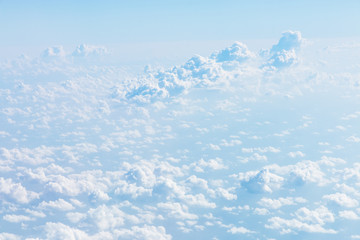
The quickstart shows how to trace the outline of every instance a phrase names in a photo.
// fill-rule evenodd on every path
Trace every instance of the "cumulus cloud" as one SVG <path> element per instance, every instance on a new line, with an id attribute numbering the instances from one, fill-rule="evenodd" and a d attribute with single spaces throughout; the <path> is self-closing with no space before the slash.
<path id="1" fill-rule="evenodd" d="M 343 210 L 345 211 L 340 211 L 339 214 L 340 217 L 345 219 L 352 220 L 359 220 L 360 218 L 355 212 L 347 210 Z"/>
<path id="2" fill-rule="evenodd" d="M 317 162 L 313 161 L 305 160 L 292 165 L 279 166 L 275 164 L 268 167 L 270 169 L 281 176 L 286 177 L 286 184 L 290 187 L 294 187 L 301 186 L 307 183 L 315 183 L 321 186 L 328 184 L 329 180 L 326 178 L 326 174 L 321 170 L 320 164 L 325 162 Z"/>
<path id="3" fill-rule="evenodd" d="M 12 179 L 6 179 L 2 177 L 0 177 L 0 194 L 4 194 L 19 203 L 26 204 L 35 199 L 39 198 L 39 194 L 35 192 L 29 191 L 23 186 L 19 183 L 14 183 Z"/>
<path id="4" fill-rule="evenodd" d="M 295 205 L 298 203 L 305 203 L 306 201 L 307 200 L 301 197 L 296 198 L 289 197 L 285 198 L 281 198 L 275 199 L 267 198 L 263 198 L 257 203 L 260 205 L 267 208 L 273 209 L 277 209 L 287 205 Z"/>
<path id="5" fill-rule="evenodd" d="M 71 227 L 59 222 L 56 223 L 52 222 L 47 222 L 44 227 L 46 234 L 46 239 L 52 239 L 56 240 L 67 239 L 89 239 L 93 240 L 108 239 L 112 239 L 112 236 L 108 233 L 100 233 L 96 235 L 92 236 L 90 236 L 85 232 L 79 229 Z"/>
<path id="6" fill-rule="evenodd" d="M 335 193 L 333 194 L 324 195 L 323 197 L 324 199 L 335 203 L 340 206 L 350 208 L 357 207 L 359 204 L 357 200 L 350 197 L 347 194 L 343 193 Z"/>
<path id="7" fill-rule="evenodd" d="M 5 240 L 20 240 L 21 238 L 20 236 L 10 233 L 2 232 L 4 233 L 0 233 L 0 239 Z"/>
<path id="8" fill-rule="evenodd" d="M 44 201 L 39 204 L 39 208 L 50 208 L 62 211 L 69 211 L 74 209 L 74 206 L 70 203 L 66 201 L 63 199 L 58 199 L 58 200 L 46 202 Z"/>
<path id="9" fill-rule="evenodd" d="M 293 49 L 297 49 L 300 47 L 304 40 L 303 40 L 300 32 L 298 31 L 287 31 L 283 33 L 282 32 L 282 36 L 277 44 L 273 45 L 270 51 L 271 53 L 275 53 L 283 50 L 288 51 Z"/>
<path id="10" fill-rule="evenodd" d="M 42 54 L 42 56 L 45 60 L 58 59 L 64 58 L 66 57 L 66 53 L 63 47 L 64 46 L 56 46 L 52 47 L 49 47 L 44 50 Z"/>
<path id="11" fill-rule="evenodd" d="M 158 203 L 157 206 L 159 208 L 166 211 L 169 215 L 175 218 L 182 219 L 189 219 L 191 220 L 198 219 L 198 216 L 189 212 L 188 211 L 188 207 L 179 203 L 164 202 L 162 203 Z"/>
<path id="12" fill-rule="evenodd" d="M 197 162 L 191 164 L 190 167 L 195 168 L 193 169 L 197 172 L 204 172 L 204 168 L 208 168 L 213 170 L 217 170 L 226 169 L 227 167 L 223 164 L 223 160 L 220 158 L 217 158 L 208 160 L 201 159 Z"/>
<path id="13" fill-rule="evenodd" d="M 246 228 L 242 227 L 232 227 L 226 232 L 228 232 L 232 234 L 243 234 L 254 233 L 254 232 Z"/>
<path id="14" fill-rule="evenodd" d="M 331 223 L 335 221 L 335 217 L 334 217 L 333 213 L 324 206 L 321 206 L 316 209 L 312 210 L 304 207 L 299 209 L 295 212 L 296 218 L 290 219 L 284 219 L 280 217 L 273 217 L 268 220 L 268 224 L 264 226 L 271 229 L 278 229 L 283 234 L 302 232 L 316 233 L 320 233 L 335 234 L 338 232 L 332 229 L 327 229 L 323 227 L 326 223 Z"/>
<path id="15" fill-rule="evenodd" d="M 360 138 L 355 136 L 351 136 L 346 139 L 348 142 L 352 142 L 356 143 L 360 142 Z"/>
<path id="16" fill-rule="evenodd" d="M 22 162 L 26 164 L 37 165 L 39 165 L 45 163 L 53 162 L 55 160 L 51 157 L 54 155 L 54 148 L 43 146 L 41 146 L 33 149 L 27 148 L 12 148 L 14 149 L 0 148 L 2 157 L 11 163 L 14 162 Z"/>
<path id="17" fill-rule="evenodd" d="M 209 57 L 214 59 L 218 62 L 233 61 L 243 62 L 252 57 L 254 57 L 254 54 L 248 49 L 246 45 L 240 42 L 235 42 L 233 45 L 218 52 L 212 54 L 212 55 Z"/>
<path id="18" fill-rule="evenodd" d="M 295 232 L 299 232 L 320 233 L 335 234 L 338 232 L 332 229 L 327 229 L 323 227 L 319 224 L 311 224 L 299 221 L 300 220 L 294 219 L 285 219 L 278 217 L 273 217 L 268 220 L 268 224 L 264 226 L 270 229 L 279 229 L 282 234 L 286 234 Z"/>
<path id="19" fill-rule="evenodd" d="M 248 190 L 249 192 L 254 193 L 266 193 L 264 192 L 270 193 L 277 189 L 279 189 L 283 183 L 284 179 L 283 177 L 277 175 L 272 173 L 267 169 L 263 169 L 263 170 L 253 173 L 255 172 L 250 172 L 241 177 L 241 186 Z"/>
<path id="20" fill-rule="evenodd" d="M 161 226 L 152 226 L 144 225 L 143 227 L 135 226 L 130 229 L 124 229 L 116 230 L 115 233 L 116 236 L 121 239 L 127 239 L 146 240 L 171 240 L 172 236 L 166 233 L 165 227 Z"/>
<path id="21" fill-rule="evenodd" d="M 94 209 L 90 209 L 89 211 L 89 215 L 93 220 L 97 227 L 101 230 L 113 229 L 124 225 L 126 214 L 116 206 L 112 206 L 108 207 L 104 205 L 102 205 Z"/>
<path id="22" fill-rule="evenodd" d="M 92 45 L 82 44 L 78 46 L 77 46 L 72 55 L 76 57 L 93 57 L 100 56 L 104 55 L 108 53 L 108 50 L 103 46 L 98 46 Z"/>
<path id="23" fill-rule="evenodd" d="M 333 214 L 329 209 L 324 206 L 320 206 L 314 210 L 309 210 L 309 209 L 305 207 L 298 209 L 295 213 L 296 216 L 299 220 L 317 224 L 322 225 L 323 225 L 328 222 L 334 222 L 335 218 Z"/>
<path id="24" fill-rule="evenodd" d="M 28 216 L 22 215 L 6 214 L 8 215 L 3 216 L 3 219 L 6 221 L 15 223 L 22 222 L 30 221 L 34 221 L 35 219 Z"/>
<path id="25" fill-rule="evenodd" d="M 288 67 L 298 62 L 297 51 L 300 47 L 303 41 L 302 37 L 300 32 L 296 31 L 287 31 L 282 34 L 282 36 L 277 44 L 272 46 L 269 52 L 270 57 L 268 58 L 267 62 L 264 66 L 268 67 L 272 67 L 276 69 L 280 69 L 286 67 Z"/>

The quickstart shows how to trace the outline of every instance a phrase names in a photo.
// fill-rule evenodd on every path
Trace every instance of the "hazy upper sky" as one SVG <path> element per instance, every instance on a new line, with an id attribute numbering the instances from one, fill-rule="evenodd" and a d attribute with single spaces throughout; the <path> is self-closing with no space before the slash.
<path id="1" fill-rule="evenodd" d="M 2 47 L 8 46 L 29 47 L 42 45 L 90 43 L 95 44 L 108 44 L 136 42 L 191 41 L 228 40 L 278 38 L 280 32 L 291 29 L 298 30 L 305 36 L 309 38 L 331 38 L 360 36 L 360 28 L 355 27 L 360 18 L 358 12 L 360 8 L 360 1 L 353 0 L 343 1 L 315 1 L 309 0 L 273 1 L 259 0 L 247 1 L 229 0 L 217 1 L 211 0 L 203 1 L 176 0 L 168 1 L 163 0 L 147 1 L 143 0 L 127 1 L 71 1 L 67 0 L 59 1 L 39 1 L 1 0 L 0 5 L 0 24 L 1 34 L 0 43 Z"/>

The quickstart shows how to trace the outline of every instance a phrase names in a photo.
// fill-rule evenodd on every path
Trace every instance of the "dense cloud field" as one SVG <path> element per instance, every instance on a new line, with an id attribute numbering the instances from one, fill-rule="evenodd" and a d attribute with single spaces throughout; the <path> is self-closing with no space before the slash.
<path id="1" fill-rule="evenodd" d="M 105 47 L 81 45 L 71 53 L 67 53 L 61 46 L 48 48 L 37 58 L 22 57 L 0 63 L 0 239 L 214 239 L 262 239 L 266 240 L 295 239 L 360 239 L 359 221 L 360 217 L 360 127 L 359 60 L 360 47 L 351 43 L 326 43 L 302 39 L 300 32 L 287 31 L 270 49 L 254 52 L 242 43 L 238 42 L 209 56 L 194 56 L 182 65 L 164 69 L 147 66 L 142 73 L 130 74 L 121 66 L 105 64 L 109 51 Z M 342 62 L 343 58 L 352 58 L 352 64 Z"/>

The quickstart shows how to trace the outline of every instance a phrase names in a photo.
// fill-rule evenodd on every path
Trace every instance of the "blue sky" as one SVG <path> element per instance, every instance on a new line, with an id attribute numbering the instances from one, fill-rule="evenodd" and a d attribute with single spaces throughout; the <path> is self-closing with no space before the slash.
<path id="1" fill-rule="evenodd" d="M 219 1 L 138 1 L 18 1 L 2 1 L 0 3 L 0 11 L 1 45 L 27 47 L 40 45 L 71 44 L 77 43 L 106 44 L 137 42 L 171 41 L 224 40 L 277 38 L 279 32 L 292 29 L 300 31 L 309 38 L 323 38 L 360 37 L 360 31 L 356 24 L 360 19 L 358 12 L 360 5 L 359 1 L 299 1 L 295 0 L 289 1 L 267 1 L 263 0 L 247 1 L 235 1 L 231 0 Z"/>

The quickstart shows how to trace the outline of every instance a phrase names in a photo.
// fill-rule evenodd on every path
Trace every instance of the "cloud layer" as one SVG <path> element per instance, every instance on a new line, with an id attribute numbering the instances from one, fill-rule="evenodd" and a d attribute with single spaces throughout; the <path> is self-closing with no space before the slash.
<path id="1" fill-rule="evenodd" d="M 243 43 L 237 42 L 206 57 L 194 56 L 183 64 L 166 69 L 145 68 L 144 72 L 136 76 L 130 74 L 120 66 L 103 64 L 102 60 L 109 51 L 102 47 L 81 45 L 70 54 L 61 47 L 49 47 L 37 59 L 24 57 L 0 64 L 0 142 L 0 198 L 1 210 L 0 239 L 230 239 L 344 239 L 357 238 L 360 234 L 356 226 L 360 213 L 360 193 L 356 188 L 360 184 L 359 145 L 359 99 L 356 70 L 331 73 L 320 70 L 321 63 L 311 55 L 304 54 L 311 45 L 305 45 L 300 32 L 288 31 L 269 49 L 257 53 L 248 49 Z M 327 50 L 319 58 L 329 55 Z"/>

